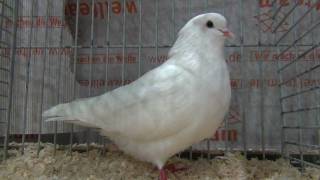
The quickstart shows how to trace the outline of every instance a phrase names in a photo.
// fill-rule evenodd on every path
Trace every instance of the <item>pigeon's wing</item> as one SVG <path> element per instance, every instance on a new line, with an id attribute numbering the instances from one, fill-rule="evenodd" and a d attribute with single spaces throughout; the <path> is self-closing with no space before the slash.
<path id="1" fill-rule="evenodd" d="M 61 104 L 46 111 L 43 115 L 54 120 L 64 120 L 73 123 L 92 127 L 101 128 L 104 135 L 111 136 L 123 136 L 142 141 L 145 140 L 152 140 L 172 135 L 182 130 L 190 124 L 190 117 L 192 104 L 191 95 L 195 88 L 189 84 L 195 80 L 195 76 L 187 70 L 179 66 L 171 64 L 165 64 L 147 73 L 137 80 L 128 85 L 116 89 L 100 96 L 80 100 L 65 104 Z"/>
<path id="2" fill-rule="evenodd" d="M 192 109 L 193 97 L 191 93 L 195 91 L 195 87 L 191 85 L 195 78 L 193 74 L 187 70 L 179 66 L 166 64 L 165 66 L 157 68 L 150 72 L 131 84 L 124 86 L 104 95 L 101 99 L 106 99 L 106 101 L 101 101 L 101 107 L 108 107 L 106 111 L 106 117 L 101 121 L 105 122 L 103 129 L 106 135 L 123 136 L 142 141 L 145 140 L 154 140 L 166 137 L 179 132 L 180 131 L 190 125 L 190 116 Z"/>

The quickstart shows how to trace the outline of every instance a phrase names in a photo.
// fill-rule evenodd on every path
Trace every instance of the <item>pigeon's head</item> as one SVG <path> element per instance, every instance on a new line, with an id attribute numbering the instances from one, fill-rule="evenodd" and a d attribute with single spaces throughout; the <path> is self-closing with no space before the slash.
<path id="1" fill-rule="evenodd" d="M 220 14 L 216 13 L 209 13 L 205 14 L 199 15 L 193 18 L 186 24 L 185 28 L 194 28 L 197 32 L 199 36 L 205 36 L 208 38 L 212 37 L 217 38 L 223 39 L 233 37 L 233 33 L 228 30 L 227 26 L 227 22 L 225 18 L 225 17 Z"/>
<path id="2" fill-rule="evenodd" d="M 183 36 L 191 36 L 198 37 L 203 42 L 204 39 L 212 40 L 217 41 L 223 41 L 226 39 L 224 38 L 229 38 L 234 36 L 232 32 L 228 30 L 227 25 L 227 21 L 225 17 L 220 14 L 216 13 L 205 13 L 207 14 L 202 14 L 195 17 L 190 20 L 189 21 L 181 30 L 179 34 Z"/>
<path id="3" fill-rule="evenodd" d="M 171 52 L 172 55 L 182 50 L 188 51 L 189 49 L 197 51 L 201 50 L 210 51 L 213 53 L 217 53 L 217 51 L 221 52 L 224 45 L 225 38 L 229 38 L 234 36 L 233 33 L 228 30 L 226 18 L 220 14 L 216 13 L 205 13 L 207 14 L 202 14 L 195 17 L 188 21 L 184 27 L 179 31 L 178 37 L 173 49 Z M 213 51 L 216 50 L 216 52 Z"/>

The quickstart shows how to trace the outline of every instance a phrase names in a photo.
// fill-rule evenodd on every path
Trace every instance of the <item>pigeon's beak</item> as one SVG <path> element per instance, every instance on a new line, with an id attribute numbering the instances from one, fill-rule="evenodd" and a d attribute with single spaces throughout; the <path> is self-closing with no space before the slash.
<path id="1" fill-rule="evenodd" d="M 225 28 L 223 29 L 219 29 L 220 32 L 222 32 L 224 37 L 230 38 L 234 38 L 234 34 L 230 31 L 228 30 L 230 29 Z"/>

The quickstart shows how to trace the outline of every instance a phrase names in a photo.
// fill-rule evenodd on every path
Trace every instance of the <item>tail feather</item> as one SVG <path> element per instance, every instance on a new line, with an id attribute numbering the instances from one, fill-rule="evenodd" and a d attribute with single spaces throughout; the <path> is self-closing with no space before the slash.
<path id="1" fill-rule="evenodd" d="M 86 121 L 77 120 L 76 118 L 68 117 L 48 117 L 50 118 L 46 119 L 47 122 L 58 121 L 63 121 L 67 123 L 70 123 L 78 125 L 92 128 L 96 128 L 99 129 L 98 127 L 93 125 L 89 123 L 84 122 Z"/>
<path id="2" fill-rule="evenodd" d="M 60 104 L 58 105 L 57 105 L 43 112 L 42 116 L 46 118 L 54 117 L 58 117 L 65 116 L 67 115 L 66 111 L 66 107 L 67 108 L 65 104 Z"/>
<path id="3" fill-rule="evenodd" d="M 86 111 L 90 107 L 86 107 L 86 103 L 82 100 L 83 101 L 77 100 L 79 101 L 74 101 L 69 103 L 61 104 L 55 106 L 43 112 L 42 116 L 46 119 L 47 123 L 49 121 L 63 121 L 67 123 L 72 123 L 78 125 L 94 128 L 98 128 L 96 124 L 95 126 L 94 124 L 88 116 L 84 115 L 83 110 L 85 109 Z M 89 113 L 84 113 L 87 114 Z"/>

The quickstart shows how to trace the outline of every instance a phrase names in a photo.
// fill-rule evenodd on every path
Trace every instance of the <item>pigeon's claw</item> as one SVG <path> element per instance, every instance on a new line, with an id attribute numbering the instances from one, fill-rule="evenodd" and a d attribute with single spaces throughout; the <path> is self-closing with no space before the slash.
<path id="1" fill-rule="evenodd" d="M 158 171 L 160 171 L 159 180 L 167 180 L 167 176 L 166 172 L 169 172 L 173 174 L 176 178 L 177 179 L 179 179 L 177 175 L 175 173 L 182 171 L 188 170 L 190 168 L 181 163 L 172 163 L 167 165 L 166 165 L 162 168 Z"/>
<path id="2" fill-rule="evenodd" d="M 173 164 L 169 164 L 164 167 L 164 169 L 165 169 L 174 174 L 175 173 L 180 171 L 184 171 L 189 169 L 190 168 L 184 165 L 185 164 L 177 163 L 171 163 Z"/>

